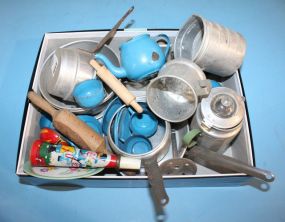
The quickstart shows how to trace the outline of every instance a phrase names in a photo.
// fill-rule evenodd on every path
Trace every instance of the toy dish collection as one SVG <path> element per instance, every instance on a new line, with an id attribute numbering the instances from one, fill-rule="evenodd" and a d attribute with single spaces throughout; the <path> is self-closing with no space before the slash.
<path id="1" fill-rule="evenodd" d="M 161 33 L 155 36 L 145 33 L 135 36 L 120 44 L 117 50 L 103 43 L 85 39 L 68 43 L 51 52 L 43 64 L 39 79 L 39 94 L 32 91 L 28 94 L 29 101 L 41 112 L 41 118 L 35 123 L 40 130 L 38 137 L 30 146 L 29 157 L 24 166 L 24 171 L 31 176 L 47 179 L 71 179 L 90 176 L 104 171 L 105 168 L 121 175 L 147 175 L 153 191 L 159 214 L 163 215 L 162 207 L 166 205 L 169 200 L 163 186 L 163 175 L 192 175 L 197 173 L 197 163 L 214 171 L 217 166 L 235 172 L 246 174 L 268 182 L 275 179 L 271 172 L 257 168 L 224 154 L 242 130 L 246 111 L 243 97 L 233 89 L 224 86 L 223 82 L 240 68 L 245 55 L 246 43 L 241 34 L 193 14 L 178 32 L 173 43 L 167 34 Z M 180 137 L 172 137 L 173 126 L 185 122 L 188 126 Z M 128 85 L 134 85 L 141 95 L 129 89 Z M 182 149 L 178 149 L 177 143 L 183 144 Z M 167 155 L 172 146 L 172 156 Z M 120 51 L 119 59 L 114 51 Z M 93 49 L 100 44 L 101 49 Z"/>

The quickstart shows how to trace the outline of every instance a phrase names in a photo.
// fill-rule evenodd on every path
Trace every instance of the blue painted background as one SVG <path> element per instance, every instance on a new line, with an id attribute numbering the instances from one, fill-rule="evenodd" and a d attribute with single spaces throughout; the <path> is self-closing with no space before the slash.
<path id="1" fill-rule="evenodd" d="M 151 200 L 147 189 L 122 189 L 86 188 L 64 191 L 56 191 L 20 184 L 15 173 L 17 150 L 24 105 L 31 76 L 43 34 L 47 32 L 78 30 L 103 29 L 111 28 L 117 20 L 132 4 L 136 7 L 129 19 L 135 19 L 134 27 L 161 28 L 179 28 L 191 14 L 198 14 L 241 32 L 247 40 L 247 52 L 241 72 L 248 104 L 255 149 L 256 166 L 274 171 L 277 179 L 266 193 L 251 186 L 235 187 L 203 188 L 195 187 L 166 189 L 171 200 L 166 209 L 169 221 L 200 221 L 238 222 L 257 221 L 285 221 L 285 95 L 284 91 L 285 71 L 285 1 L 225 1 L 210 1 L 205 0 L 195 1 L 161 1 L 100 0 L 78 1 L 74 0 L 64 1 L 26 1 L 0 0 L 0 98 L 1 104 L 0 119 L 1 157 L 0 164 L 0 222 L 15 221 L 43 222 L 60 221 L 154 221 L 154 212 Z"/>

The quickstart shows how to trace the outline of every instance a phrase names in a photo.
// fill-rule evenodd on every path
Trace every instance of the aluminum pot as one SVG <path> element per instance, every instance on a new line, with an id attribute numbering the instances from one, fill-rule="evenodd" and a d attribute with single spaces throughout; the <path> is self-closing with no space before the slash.
<path id="1" fill-rule="evenodd" d="M 197 139 L 198 144 L 201 146 L 220 153 L 224 153 L 230 144 L 240 131 L 242 127 L 245 110 L 243 98 L 237 94 L 234 90 L 224 87 L 218 87 L 212 89 L 208 97 L 203 99 L 198 107 L 194 117 L 193 118 L 191 124 L 191 129 L 199 129 L 202 133 Z"/>
<path id="2" fill-rule="evenodd" d="M 175 39 L 174 46 L 174 57 L 179 58 L 183 57 L 191 60 L 201 67 L 204 70 L 222 77 L 230 76 L 241 66 L 246 50 L 246 44 L 245 40 L 240 33 L 233 31 L 218 24 L 209 21 L 197 15 L 193 15 L 184 25 L 180 30 Z"/>
<path id="3" fill-rule="evenodd" d="M 141 159 L 147 159 L 154 156 L 157 156 L 157 161 L 161 161 L 166 155 L 168 152 L 170 147 L 171 137 L 171 128 L 170 124 L 166 121 L 161 120 L 163 124 L 164 128 L 164 134 L 158 138 L 157 133 L 150 138 L 151 143 L 153 144 L 157 144 L 158 145 L 154 145 L 153 149 L 148 152 L 141 154 L 132 154 L 125 152 L 116 145 L 112 137 L 112 135 L 111 131 L 112 125 L 116 116 L 120 111 L 121 110 L 127 106 L 123 105 L 116 111 L 111 119 L 110 124 L 109 122 L 107 137 L 108 141 L 111 148 L 116 154 L 121 155 L 127 157 L 129 157 Z M 145 97 L 138 97 L 137 100 L 139 102 L 145 102 Z"/>
<path id="4" fill-rule="evenodd" d="M 52 58 L 51 67 L 51 75 L 48 76 L 47 83 L 47 91 L 51 94 L 55 96 L 59 97 L 66 101 L 74 101 L 72 93 L 76 85 L 77 84 L 83 81 L 92 79 L 96 78 L 96 72 L 91 65 L 90 67 L 89 61 L 93 58 L 92 54 L 82 50 L 77 49 L 57 48 Z"/>
<path id="5" fill-rule="evenodd" d="M 182 59 L 176 59 L 169 62 L 159 71 L 158 77 L 152 80 L 147 87 L 146 92 L 148 106 L 156 115 L 165 120 L 171 122 L 181 122 L 190 118 L 196 110 L 199 99 L 208 95 L 211 89 L 211 84 L 209 80 L 206 80 L 206 77 L 202 70 L 195 64 L 189 60 L 181 58 Z"/>
<path id="6" fill-rule="evenodd" d="M 66 101 L 59 97 L 51 95 L 48 91 L 47 87 L 48 80 L 53 71 L 57 68 L 54 61 L 53 61 L 56 50 L 53 50 L 45 60 L 42 66 L 40 71 L 39 84 L 39 88 L 42 95 L 51 105 L 58 109 L 66 109 L 74 113 L 81 114 L 97 114 L 101 113 L 104 109 L 106 105 L 114 95 L 113 91 L 106 85 L 104 83 L 104 87 L 106 92 L 106 96 L 100 105 L 93 109 L 86 109 L 81 107 L 77 105 L 75 101 Z M 78 41 L 74 41 L 60 46 L 59 48 L 70 49 L 82 49 L 88 51 L 92 51 L 98 43 L 97 41 L 89 40 L 80 40 Z M 115 64 L 119 65 L 119 60 L 115 52 L 110 48 L 108 46 L 104 46 L 100 52 L 104 54 L 112 60 Z M 74 85 L 74 81 L 72 84 Z M 87 75 L 82 75 L 85 76 Z"/>

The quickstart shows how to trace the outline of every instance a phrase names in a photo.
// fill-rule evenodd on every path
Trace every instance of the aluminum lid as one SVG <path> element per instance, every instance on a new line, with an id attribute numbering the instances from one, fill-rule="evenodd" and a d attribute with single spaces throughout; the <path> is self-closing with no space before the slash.
<path id="1" fill-rule="evenodd" d="M 220 87 L 216 88 L 212 88 L 211 92 L 207 98 L 202 99 L 201 104 L 201 111 L 203 122 L 206 126 L 210 128 L 223 129 L 230 129 L 236 127 L 243 119 L 245 110 L 244 105 L 243 98 L 237 94 L 234 90 L 224 87 Z"/>

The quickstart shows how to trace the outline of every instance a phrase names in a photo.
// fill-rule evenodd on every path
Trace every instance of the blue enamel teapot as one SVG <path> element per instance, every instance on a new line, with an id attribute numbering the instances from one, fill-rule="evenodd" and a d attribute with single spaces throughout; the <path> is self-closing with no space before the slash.
<path id="1" fill-rule="evenodd" d="M 95 59 L 101 62 L 118 78 L 128 78 L 129 80 L 138 81 L 143 80 L 148 78 L 158 71 L 165 64 L 166 60 L 170 47 L 170 40 L 168 36 L 164 34 L 161 34 L 151 38 L 149 34 L 143 34 L 135 37 L 126 42 L 123 43 L 120 47 L 121 67 L 114 66 L 107 57 L 99 53 L 95 55 Z M 164 52 L 158 43 L 160 41 L 166 41 L 166 47 Z"/>

